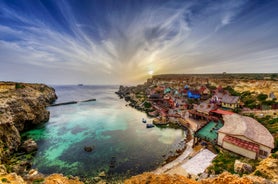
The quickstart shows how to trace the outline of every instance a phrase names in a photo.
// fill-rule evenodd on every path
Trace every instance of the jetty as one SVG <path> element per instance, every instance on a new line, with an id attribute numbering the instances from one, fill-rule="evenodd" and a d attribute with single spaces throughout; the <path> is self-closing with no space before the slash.
<path id="1" fill-rule="evenodd" d="M 49 106 L 58 106 L 65 105 L 76 104 L 82 102 L 87 102 L 96 101 L 96 99 L 87 99 L 89 100 L 75 101 L 71 101 L 59 103 L 52 104 Z"/>

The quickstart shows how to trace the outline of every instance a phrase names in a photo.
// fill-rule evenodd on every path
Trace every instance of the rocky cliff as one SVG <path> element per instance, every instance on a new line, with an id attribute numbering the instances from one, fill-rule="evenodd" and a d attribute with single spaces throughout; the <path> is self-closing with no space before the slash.
<path id="1" fill-rule="evenodd" d="M 44 122 L 48 121 L 49 117 L 49 113 L 46 109 L 46 105 L 47 106 L 56 100 L 57 97 L 54 89 L 43 84 L 12 83 L 8 82 L 9 86 L 14 85 L 14 88 L 10 88 L 6 90 L 0 91 L 0 160 L 5 158 L 12 153 L 18 149 L 21 143 L 20 134 L 23 130 L 27 130 L 31 128 L 35 125 Z M 0 84 L 1 85 L 5 86 L 6 83 L 2 82 Z"/>
<path id="2" fill-rule="evenodd" d="M 18 172 L 20 169 L 10 174 L 6 167 L 12 167 L 6 164 L 7 162 L 7 158 L 21 147 L 26 147 L 26 151 L 28 154 L 28 149 L 34 150 L 33 146 L 37 144 L 32 140 L 27 140 L 22 145 L 20 134 L 20 132 L 30 129 L 38 124 L 48 121 L 50 113 L 45 108 L 57 99 L 54 89 L 43 84 L 32 84 L 8 82 L 0 82 L 0 178 L 0 183 L 23 184 L 35 183 L 56 184 L 83 184 L 77 177 L 68 178 L 60 174 L 53 174 L 49 176 L 45 176 L 37 171 L 32 169 L 27 174 L 19 175 L 23 172 Z M 6 166 L 1 164 L 3 162 L 5 162 Z"/>

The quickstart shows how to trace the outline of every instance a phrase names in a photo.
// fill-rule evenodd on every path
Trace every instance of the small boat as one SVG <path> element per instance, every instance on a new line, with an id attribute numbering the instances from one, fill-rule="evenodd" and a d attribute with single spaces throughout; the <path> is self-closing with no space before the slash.
<path id="1" fill-rule="evenodd" d="M 146 128 L 153 128 L 155 126 L 152 124 L 146 124 Z"/>
<path id="2" fill-rule="evenodd" d="M 83 84 L 78 84 L 78 86 L 83 86 Z"/>
<path id="3" fill-rule="evenodd" d="M 147 121 L 147 120 L 143 118 L 142 121 L 144 123 L 148 122 Z"/>

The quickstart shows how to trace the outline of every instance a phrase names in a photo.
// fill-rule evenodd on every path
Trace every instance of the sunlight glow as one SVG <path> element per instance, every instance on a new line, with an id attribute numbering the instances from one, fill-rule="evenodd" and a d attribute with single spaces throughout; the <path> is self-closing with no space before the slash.
<path id="1" fill-rule="evenodd" d="M 149 76 L 150 75 L 153 75 L 154 71 L 152 70 L 148 71 Z"/>

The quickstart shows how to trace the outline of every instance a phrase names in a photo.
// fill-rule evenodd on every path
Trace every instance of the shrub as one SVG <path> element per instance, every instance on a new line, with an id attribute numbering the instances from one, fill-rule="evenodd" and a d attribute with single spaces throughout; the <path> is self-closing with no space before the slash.
<path id="1" fill-rule="evenodd" d="M 278 159 L 278 153 L 272 153 L 272 155 L 271 156 L 276 159 Z"/>
<path id="2" fill-rule="evenodd" d="M 4 183 L 9 182 L 7 178 L 3 178 L 0 180 Z"/>
<path id="3" fill-rule="evenodd" d="M 40 179 L 35 179 L 33 182 L 33 184 L 40 184 L 44 182 L 44 178 L 38 178 Z"/>
<path id="4" fill-rule="evenodd" d="M 16 83 L 15 88 L 18 89 L 24 88 L 24 85 L 20 84 L 21 83 Z"/>
<path id="5" fill-rule="evenodd" d="M 269 178 L 266 174 L 261 172 L 262 171 L 256 170 L 254 174 L 254 175 L 268 179 Z"/>
<path id="6" fill-rule="evenodd" d="M 257 97 L 258 100 L 261 101 L 265 101 L 268 97 L 268 95 L 264 94 L 259 94 Z"/>
<path id="7" fill-rule="evenodd" d="M 151 107 L 151 103 L 147 102 L 145 102 L 144 105 L 145 108 L 150 108 Z"/>

